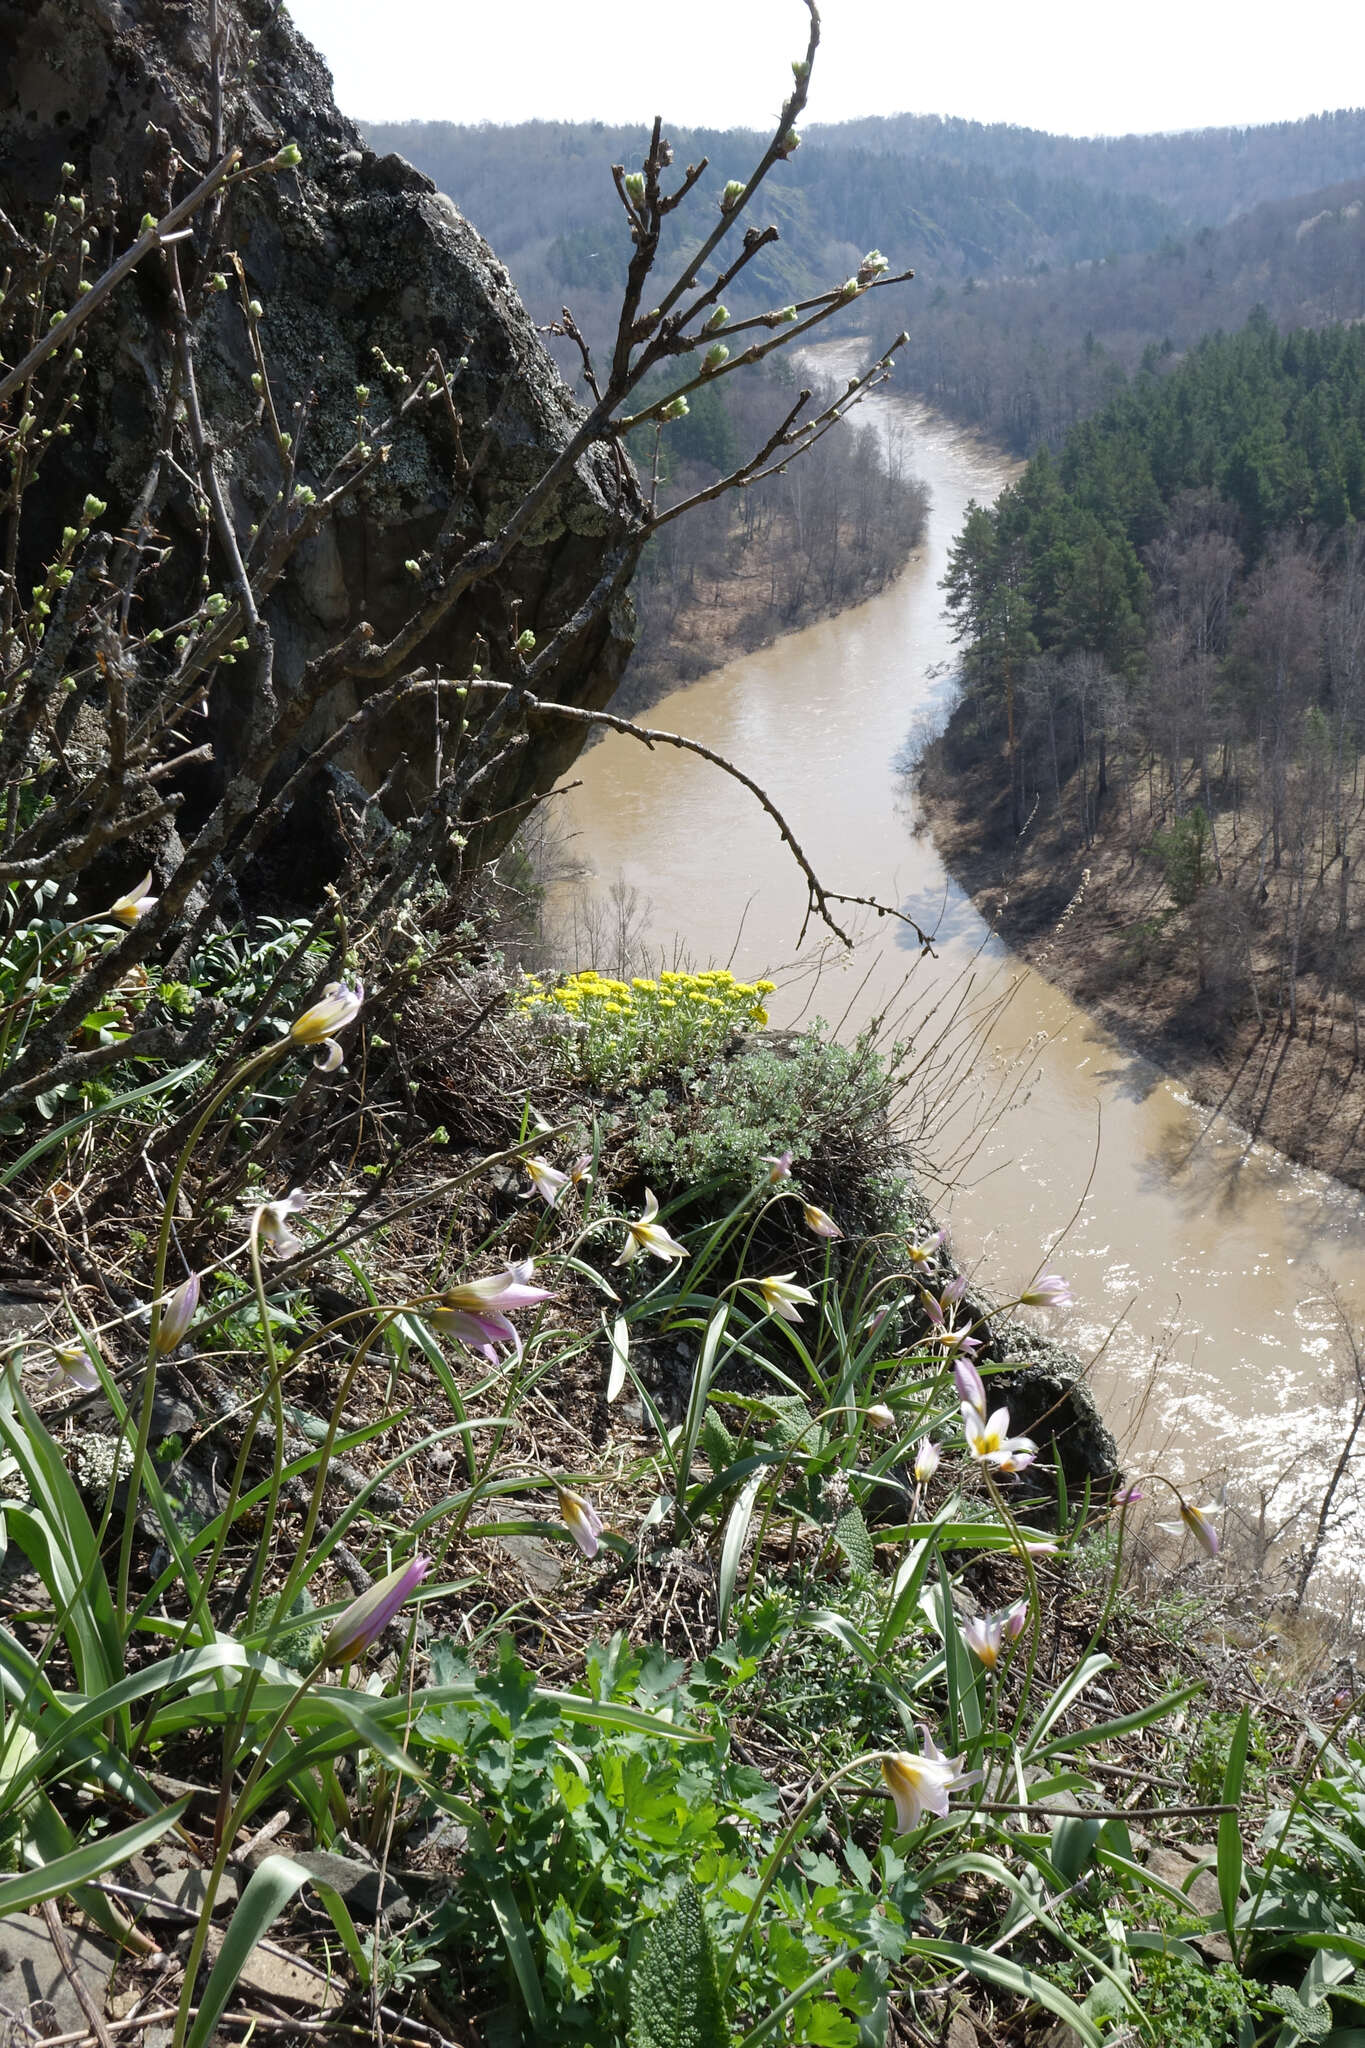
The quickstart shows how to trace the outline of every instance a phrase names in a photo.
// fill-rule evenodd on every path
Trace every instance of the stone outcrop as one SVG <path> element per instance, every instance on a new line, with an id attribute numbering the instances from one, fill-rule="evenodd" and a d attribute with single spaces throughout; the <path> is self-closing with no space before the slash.
<path id="1" fill-rule="evenodd" d="M 375 156 L 335 106 L 326 66 L 271 0 L 220 0 L 228 84 L 221 132 L 257 163 L 291 140 L 303 154 L 301 167 L 241 183 L 228 201 L 227 237 L 264 309 L 262 331 L 279 415 L 308 402 L 299 437 L 301 479 L 314 482 L 354 439 L 358 384 L 372 387 L 372 413 L 388 389 L 374 351 L 415 371 L 435 348 L 459 377 L 456 401 L 467 455 L 487 442 L 482 468 L 459 485 L 451 421 L 434 407 L 397 432 L 388 464 L 309 546 L 268 606 L 282 694 L 310 660 L 363 620 L 387 637 L 409 612 L 415 586 L 406 565 L 444 530 L 475 539 L 491 534 L 572 433 L 580 415 L 494 253 L 431 182 L 398 156 Z M 88 199 L 93 274 L 164 204 L 168 146 L 182 158 L 177 197 L 213 154 L 208 0 L 0 0 L 0 205 L 20 231 L 39 235 L 68 161 Z M 116 528 L 141 485 L 155 438 L 170 354 L 164 265 L 151 258 L 89 328 L 90 373 L 76 430 L 44 488 L 44 533 L 28 528 L 34 547 L 46 542 L 90 488 L 109 500 L 108 525 Z M 601 450 L 584 457 L 523 546 L 412 658 L 449 674 L 466 674 L 475 635 L 528 626 L 542 639 L 580 606 L 598 579 L 608 547 L 639 520 L 635 479 Z M 197 373 L 220 473 L 242 531 L 279 489 L 279 462 L 250 383 L 253 365 L 243 313 L 232 291 L 209 301 L 199 326 Z M 584 631 L 541 693 L 595 708 L 610 698 L 632 647 L 633 616 L 625 599 Z M 412 765 L 395 779 L 398 804 L 418 798 L 430 770 L 430 713 L 419 727 L 371 732 L 362 755 L 342 764 L 373 790 L 403 754 Z M 548 786 L 577 751 L 583 734 L 568 728 L 525 755 L 498 802 Z M 244 738 L 229 669 L 214 686 L 211 715 L 220 776 Z M 189 528 L 182 485 L 158 506 L 158 524 L 174 540 Z M 342 698 L 328 704 L 329 721 L 353 707 Z"/>

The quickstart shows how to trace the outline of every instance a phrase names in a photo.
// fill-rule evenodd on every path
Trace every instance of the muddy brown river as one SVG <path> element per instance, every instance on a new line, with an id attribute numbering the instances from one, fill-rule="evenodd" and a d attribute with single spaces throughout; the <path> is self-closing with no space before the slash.
<path id="1" fill-rule="evenodd" d="M 620 879 L 638 891 L 652 947 L 779 978 L 774 1023 L 821 1015 L 847 1035 L 873 1015 L 890 1017 L 920 1059 L 918 1126 L 959 1260 L 1001 1293 L 1028 1279 L 1071 1223 L 1051 1262 L 1072 1280 L 1077 1305 L 1039 1319 L 1088 1358 L 1102 1406 L 1133 1467 L 1157 1462 L 1190 1485 L 1227 1483 L 1231 1501 L 1254 1520 L 1266 1495 L 1271 1525 L 1313 1501 L 1340 1449 L 1347 1354 L 1327 1292 L 1332 1287 L 1357 1325 L 1365 1300 L 1365 1201 L 1346 1186 L 1298 1166 L 1192 1102 L 1177 1083 L 1123 1049 L 1056 988 L 999 944 L 944 868 L 902 772 L 907 747 L 946 716 L 954 651 L 938 585 L 969 500 L 990 501 L 1014 472 L 1009 461 L 908 400 L 877 397 L 866 412 L 908 437 L 908 463 L 933 493 L 928 529 L 920 554 L 884 594 L 680 689 L 647 715 L 649 723 L 696 737 L 741 765 L 772 794 L 827 887 L 898 904 L 936 932 L 936 958 L 922 959 L 905 929 L 864 917 L 851 958 L 826 947 L 817 972 L 818 929 L 796 954 L 806 889 L 772 823 L 742 789 L 701 761 L 610 734 L 577 764 L 559 819 L 599 892 Z M 1359 1556 L 1360 1517 L 1350 1512 L 1337 1527 L 1329 1559 L 1339 1572 Z"/>

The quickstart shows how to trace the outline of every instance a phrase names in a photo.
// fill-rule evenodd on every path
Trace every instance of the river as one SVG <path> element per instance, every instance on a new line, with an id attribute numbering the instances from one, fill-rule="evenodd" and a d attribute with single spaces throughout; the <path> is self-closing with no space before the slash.
<path id="1" fill-rule="evenodd" d="M 645 936 L 656 949 L 779 979 L 773 1022 L 819 1014 L 847 1031 L 876 1013 L 903 1020 L 943 1081 L 928 1091 L 921 1143 L 942 1177 L 934 1194 L 961 1262 L 1002 1295 L 1029 1278 L 1079 1208 L 1052 1262 L 1072 1281 L 1076 1306 L 1039 1319 L 1094 1363 L 1092 1383 L 1133 1470 L 1157 1461 L 1190 1488 L 1227 1486 L 1238 1527 L 1264 1513 L 1271 1527 L 1300 1510 L 1287 1542 L 1307 1530 L 1341 1439 L 1346 1351 L 1327 1292 L 1332 1287 L 1355 1323 L 1365 1297 L 1365 1200 L 1342 1184 L 1298 1166 L 1201 1108 L 1149 1063 L 1126 1052 L 1056 988 L 1000 945 L 944 868 L 901 772 L 907 744 L 944 720 L 954 652 L 938 585 L 969 500 L 990 501 L 1015 472 L 1012 462 L 911 401 L 878 395 L 867 411 L 908 436 L 908 465 L 932 490 L 928 531 L 917 557 L 886 592 L 680 689 L 646 715 L 648 723 L 695 737 L 742 766 L 772 795 L 826 886 L 898 905 L 936 931 L 935 958 L 922 959 L 906 928 L 864 918 L 854 955 L 812 971 L 791 963 L 805 907 L 804 883 L 770 820 L 740 787 L 698 759 L 610 734 L 576 764 L 559 818 L 573 851 L 605 890 L 619 878 L 640 892 Z M 1357 1553 L 1361 1523 L 1355 1511 L 1343 1516 L 1324 1558 L 1340 1572 Z"/>

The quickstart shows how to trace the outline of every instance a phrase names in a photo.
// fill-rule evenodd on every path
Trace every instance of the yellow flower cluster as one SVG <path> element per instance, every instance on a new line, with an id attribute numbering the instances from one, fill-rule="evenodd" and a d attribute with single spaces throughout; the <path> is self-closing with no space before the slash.
<path id="1" fill-rule="evenodd" d="M 578 1027 L 576 1064 L 596 1081 L 679 1064 L 719 1049 L 732 1028 L 767 1025 L 768 1015 L 763 999 L 775 989 L 772 981 L 741 982 L 726 968 L 693 973 L 666 969 L 656 977 L 633 977 L 628 983 L 586 968 L 551 984 L 530 974 L 517 1004 L 522 1013 L 572 1020 Z"/>
<path id="2" fill-rule="evenodd" d="M 761 999 L 775 988 L 773 981 L 741 982 L 726 968 L 692 973 L 665 970 L 655 979 L 635 976 L 629 983 L 604 976 L 591 968 L 576 973 L 548 988 L 539 976 L 527 976 L 528 991 L 519 1001 L 524 1012 L 550 1005 L 573 1016 L 596 1011 L 605 1015 L 629 1015 L 643 1011 L 676 1009 L 681 1002 L 728 1012 L 733 1019 L 764 1025 L 769 1021 Z"/>

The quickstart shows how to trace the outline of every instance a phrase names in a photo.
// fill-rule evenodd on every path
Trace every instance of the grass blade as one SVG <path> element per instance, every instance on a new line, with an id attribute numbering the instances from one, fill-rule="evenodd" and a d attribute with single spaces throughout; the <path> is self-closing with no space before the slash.
<path id="1" fill-rule="evenodd" d="M 1216 1874 L 1225 1933 L 1236 1949 L 1235 1921 L 1243 1873 L 1243 1849 L 1238 1810 L 1244 1782 L 1249 1741 L 1250 1706 L 1243 1705 L 1231 1741 L 1223 1782 L 1222 1801 L 1233 1809 L 1220 1817 L 1217 1840 Z"/>

